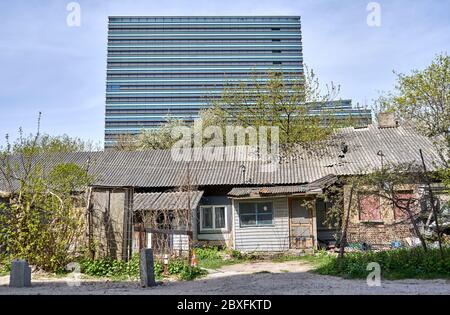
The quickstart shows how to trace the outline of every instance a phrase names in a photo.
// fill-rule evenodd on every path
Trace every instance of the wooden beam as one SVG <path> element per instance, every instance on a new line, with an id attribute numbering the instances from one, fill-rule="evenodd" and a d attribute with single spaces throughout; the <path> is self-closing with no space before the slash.
<path id="1" fill-rule="evenodd" d="M 192 231 L 182 230 L 163 229 L 145 228 L 144 227 L 144 231 L 147 233 L 153 233 L 166 234 L 181 235 L 185 235 L 192 236 L 193 232 Z M 134 230 L 137 232 L 142 232 L 142 229 L 136 226 Z"/>

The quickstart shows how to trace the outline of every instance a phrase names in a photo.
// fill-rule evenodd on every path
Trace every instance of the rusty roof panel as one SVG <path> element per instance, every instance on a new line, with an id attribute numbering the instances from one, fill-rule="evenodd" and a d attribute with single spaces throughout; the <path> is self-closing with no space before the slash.
<path id="1" fill-rule="evenodd" d="M 135 211 L 146 210 L 183 210 L 188 209 L 190 204 L 190 209 L 195 209 L 203 195 L 203 191 L 187 191 L 179 192 L 173 191 L 175 192 L 169 192 L 137 193 L 134 194 L 134 204 L 133 208 Z"/>
<path id="2" fill-rule="evenodd" d="M 242 197 L 272 195 L 280 195 L 298 193 L 305 193 L 307 188 L 306 185 L 295 185 L 293 186 L 284 186 L 262 187 L 236 187 L 231 190 L 228 194 L 228 196 L 233 197 Z"/>

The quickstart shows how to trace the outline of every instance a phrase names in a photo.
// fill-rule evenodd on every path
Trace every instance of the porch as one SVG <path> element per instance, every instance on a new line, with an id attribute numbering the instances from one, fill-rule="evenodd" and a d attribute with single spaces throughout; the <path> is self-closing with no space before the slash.
<path id="1" fill-rule="evenodd" d="M 312 250 L 319 248 L 319 241 L 327 242 L 333 233 L 324 223 L 327 209 L 327 205 L 324 200 L 320 198 L 320 191 L 313 191 L 306 186 L 280 186 L 276 187 L 240 188 L 233 189 L 228 195 L 232 198 L 234 249 L 248 252 L 252 251 L 259 252 L 271 251 L 271 252 Z"/>

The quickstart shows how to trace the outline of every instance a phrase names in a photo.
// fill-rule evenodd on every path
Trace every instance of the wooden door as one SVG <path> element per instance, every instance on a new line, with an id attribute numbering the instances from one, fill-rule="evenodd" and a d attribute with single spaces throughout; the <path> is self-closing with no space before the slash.
<path id="1" fill-rule="evenodd" d="M 312 211 L 311 207 L 309 207 L 303 204 L 304 200 L 300 199 L 290 199 L 289 215 L 290 235 L 290 249 L 299 249 L 314 248 L 313 218 Z"/>

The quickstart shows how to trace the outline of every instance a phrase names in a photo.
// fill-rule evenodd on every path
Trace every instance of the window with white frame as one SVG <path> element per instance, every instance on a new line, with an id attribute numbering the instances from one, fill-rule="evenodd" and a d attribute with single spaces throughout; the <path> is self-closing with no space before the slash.
<path id="1" fill-rule="evenodd" d="M 225 230 L 227 225 L 226 214 L 226 206 L 200 206 L 200 227 L 201 231 L 216 230 Z"/>
<path id="2" fill-rule="evenodd" d="M 259 226 L 273 225 L 273 204 L 270 202 L 239 202 L 239 207 L 240 227 Z"/>

